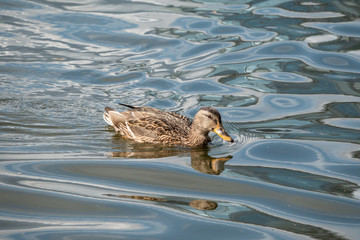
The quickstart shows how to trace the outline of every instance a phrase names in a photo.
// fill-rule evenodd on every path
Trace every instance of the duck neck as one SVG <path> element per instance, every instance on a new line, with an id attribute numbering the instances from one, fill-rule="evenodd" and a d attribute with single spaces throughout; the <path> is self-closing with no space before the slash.
<path id="1" fill-rule="evenodd" d="M 210 138 L 208 135 L 209 131 L 207 130 L 202 129 L 198 123 L 197 125 L 195 121 L 194 121 L 191 126 L 189 134 L 189 140 L 191 145 L 194 146 L 200 146 L 205 145 L 212 140 Z"/>

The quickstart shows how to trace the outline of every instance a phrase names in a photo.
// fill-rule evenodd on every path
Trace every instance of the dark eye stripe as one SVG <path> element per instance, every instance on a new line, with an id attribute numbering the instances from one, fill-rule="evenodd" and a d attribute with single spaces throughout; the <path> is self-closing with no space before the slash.
<path id="1" fill-rule="evenodd" d="M 220 113 L 217 110 L 210 107 L 205 107 L 201 109 L 205 111 L 206 111 L 212 114 L 210 117 L 208 116 L 210 119 L 215 119 L 215 120 L 217 124 L 219 120 L 220 124 L 222 124 L 221 117 Z"/>
<path id="2" fill-rule="evenodd" d="M 206 116 L 210 119 L 213 120 L 217 125 L 218 120 L 217 122 L 217 119 L 210 115 L 204 115 Z"/>

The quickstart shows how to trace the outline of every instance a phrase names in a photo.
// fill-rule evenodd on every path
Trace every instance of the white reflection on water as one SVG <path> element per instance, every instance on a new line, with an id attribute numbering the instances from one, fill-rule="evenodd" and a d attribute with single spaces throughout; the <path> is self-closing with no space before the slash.
<path id="1" fill-rule="evenodd" d="M 360 119 L 358 118 L 334 118 L 330 119 L 331 118 L 323 120 L 324 123 L 327 124 L 334 126 L 335 126 L 343 128 L 351 129 L 360 130 Z"/>
<path id="2" fill-rule="evenodd" d="M 348 22 L 331 23 L 323 22 L 310 22 L 302 23 L 302 25 L 308 27 L 317 28 L 328 32 L 336 36 L 360 37 L 360 22 L 358 21 L 350 21 Z"/>
<path id="3" fill-rule="evenodd" d="M 253 11 L 254 14 L 265 15 L 269 15 L 280 16 L 290 18 L 308 18 L 312 19 L 325 18 L 335 18 L 339 17 L 344 16 L 343 14 L 336 12 L 329 12 L 331 11 L 325 12 L 303 12 L 291 11 L 284 9 L 272 7 L 267 7 L 269 8 L 260 8 Z"/>
<path id="4" fill-rule="evenodd" d="M 306 37 L 304 40 L 305 41 L 309 43 L 321 43 L 326 42 L 333 41 L 337 39 L 338 39 L 338 37 L 334 35 L 330 34 L 326 34 L 322 35 L 319 35 Z"/>
<path id="5" fill-rule="evenodd" d="M 294 82 L 299 83 L 312 82 L 313 80 L 307 77 L 299 75 L 300 74 L 281 72 L 255 72 L 250 74 L 253 76 L 267 80 L 283 82 Z"/>

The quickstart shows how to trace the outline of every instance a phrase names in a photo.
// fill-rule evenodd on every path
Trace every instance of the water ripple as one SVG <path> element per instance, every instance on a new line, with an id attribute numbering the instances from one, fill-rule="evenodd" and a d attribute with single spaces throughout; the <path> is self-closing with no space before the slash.
<path id="1" fill-rule="evenodd" d="M 341 36 L 356 37 L 360 37 L 360 22 L 356 21 L 353 21 L 349 22 L 332 23 L 322 22 L 311 22 L 303 23 L 302 25 L 306 27 L 310 27 L 320 29 L 326 31 L 335 35 Z"/>
<path id="2" fill-rule="evenodd" d="M 312 79 L 305 77 L 307 76 L 302 76 L 298 74 L 293 73 L 279 72 L 256 72 L 251 74 L 252 76 L 260 78 L 267 80 L 282 82 L 292 82 L 299 83 L 312 82 Z"/>
<path id="3" fill-rule="evenodd" d="M 331 11 L 325 12 L 303 12 L 291 11 L 284 9 L 272 7 L 267 7 L 269 8 L 259 8 L 253 11 L 254 14 L 265 15 L 271 15 L 284 17 L 289 18 L 308 18 L 312 19 L 321 18 L 335 18 L 344 16 L 343 14 L 336 12 L 329 12 Z"/>
<path id="4" fill-rule="evenodd" d="M 190 66 L 187 66 L 183 69 L 194 69 L 205 66 L 219 63 L 224 64 L 244 62 L 255 61 L 262 59 L 271 59 L 275 54 L 278 58 L 291 59 L 296 59 L 304 62 L 315 68 L 319 68 L 327 70 L 345 71 L 346 72 L 360 73 L 358 67 L 360 63 L 359 59 L 346 54 L 325 52 L 312 49 L 305 43 L 296 41 L 289 41 L 287 42 L 283 41 L 281 42 L 276 42 L 264 44 L 257 47 L 234 53 L 229 53 L 211 58 L 207 60 L 199 62 Z"/>

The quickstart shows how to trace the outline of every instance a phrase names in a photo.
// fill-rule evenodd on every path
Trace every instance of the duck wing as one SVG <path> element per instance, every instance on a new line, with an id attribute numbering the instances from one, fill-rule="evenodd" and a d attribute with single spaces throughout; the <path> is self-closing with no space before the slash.
<path id="1" fill-rule="evenodd" d="M 166 143 L 176 145 L 182 144 L 182 143 L 186 138 L 189 132 L 190 128 L 185 125 L 180 126 L 166 120 L 162 118 L 148 117 L 143 118 L 135 119 L 129 119 L 125 124 L 128 131 L 131 136 L 131 138 L 141 142 Z"/>
<path id="2" fill-rule="evenodd" d="M 128 138 L 141 142 L 162 143 L 166 143 L 176 145 L 181 145 L 188 135 L 190 130 L 191 121 L 186 117 L 175 113 L 162 111 L 149 107 L 134 107 L 130 110 L 122 112 L 119 112 L 109 107 L 105 108 L 104 119 L 108 124 L 114 127 L 116 131 Z"/>
<path id="3" fill-rule="evenodd" d="M 133 116 L 133 117 L 137 118 L 154 117 L 159 118 L 159 117 L 168 121 L 171 122 L 181 125 L 181 124 L 185 124 L 189 126 L 191 125 L 191 120 L 187 117 L 177 113 L 171 112 L 162 111 L 155 108 L 149 107 L 137 107 L 120 103 L 118 104 L 132 109 L 126 112 L 130 112 Z"/>

